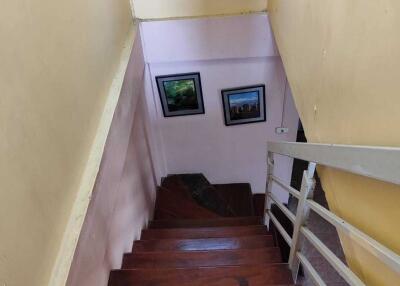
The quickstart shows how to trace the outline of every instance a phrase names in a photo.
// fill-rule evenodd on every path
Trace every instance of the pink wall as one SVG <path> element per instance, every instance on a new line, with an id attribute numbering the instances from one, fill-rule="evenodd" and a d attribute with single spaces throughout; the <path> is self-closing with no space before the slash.
<path id="1" fill-rule="evenodd" d="M 80 237 L 67 283 L 70 286 L 90 286 L 107 285 L 110 270 L 121 267 L 122 254 L 131 250 L 133 240 L 139 238 L 141 230 L 147 223 L 152 214 L 155 197 L 155 188 L 161 177 L 169 173 L 203 172 L 213 183 L 250 182 L 254 192 L 264 192 L 266 176 L 266 140 L 295 140 L 298 118 L 289 90 L 284 102 L 285 76 L 281 60 L 277 53 L 266 15 L 253 15 L 190 20 L 146 22 L 141 24 L 142 41 L 136 40 L 126 74 L 120 99 L 114 116 L 92 198 Z M 187 116 L 164 119 L 154 79 L 155 75 L 190 72 L 201 71 L 206 115 Z M 225 127 L 220 89 L 255 84 L 266 84 L 267 122 L 239 126 Z M 277 175 L 288 181 L 291 173 L 291 160 L 279 157 Z M 281 123 L 284 108 L 283 124 L 291 130 L 288 134 L 277 135 L 274 131 Z M 276 190 L 282 201 L 288 197 Z"/>
<path id="2" fill-rule="evenodd" d="M 146 61 L 148 63 L 175 62 L 220 59 L 244 58 L 255 57 L 278 56 L 278 54 L 271 29 L 269 24 L 267 15 L 260 14 L 254 15 L 202 18 L 196 19 L 161 21 L 145 22 L 141 23 L 142 37 L 143 38 Z"/>
<path id="3" fill-rule="evenodd" d="M 287 92 L 287 99 L 284 103 L 285 75 L 280 57 L 276 53 L 275 46 L 266 14 L 205 19 L 146 22 L 141 24 L 147 65 L 146 95 L 153 124 L 162 146 L 164 173 L 202 172 L 214 183 L 248 182 L 252 184 L 253 192 L 260 193 L 265 191 L 266 171 L 266 142 L 270 140 L 277 141 L 296 141 L 298 117 L 289 89 Z M 157 88 L 154 78 L 158 75 L 181 73 L 200 72 L 202 81 L 205 107 L 205 114 L 201 115 L 167 118 L 163 117 Z M 221 89 L 258 84 L 266 84 L 267 122 L 227 127 L 224 124 L 221 94 Z M 288 181 L 291 174 L 291 159 L 279 158 L 278 162 L 277 175 Z M 291 131 L 287 134 L 279 135 L 275 133 L 275 128 L 281 125 L 284 104 L 285 108 L 283 122 Z M 287 199 L 286 193 L 281 193 L 277 190 L 279 197 L 283 200 Z"/>
<path id="4" fill-rule="evenodd" d="M 107 141 L 101 165 L 92 198 L 80 237 L 67 283 L 70 286 L 90 286 L 107 285 L 108 277 L 111 269 L 121 268 L 122 254 L 131 250 L 133 240 L 138 238 L 141 230 L 147 223 L 152 213 L 155 196 L 155 189 L 156 179 L 149 147 L 148 124 L 148 116 L 145 99 L 143 94 L 144 60 L 141 42 L 137 39 L 134 46 L 120 97 Z"/>
<path id="5" fill-rule="evenodd" d="M 155 197 L 155 188 L 161 177 L 169 173 L 203 172 L 213 183 L 250 182 L 254 192 L 264 192 L 266 176 L 266 140 L 295 140 L 298 118 L 289 89 L 284 100 L 285 76 L 281 60 L 277 53 L 266 15 L 243 16 L 188 20 L 146 22 L 141 24 L 142 41 L 135 42 L 121 94 L 113 120 L 92 198 L 76 250 L 67 285 L 72 286 L 90 286 L 107 285 L 110 270 L 120 267 L 123 253 L 131 250 L 133 240 L 139 238 L 141 230 L 147 223 L 152 214 Z M 156 75 L 188 72 L 201 71 L 206 115 L 187 116 L 164 119 L 154 79 Z M 220 89 L 261 83 L 266 84 L 267 122 L 229 127 L 224 126 Z M 291 173 L 291 161 L 286 158 L 278 158 L 277 175 L 288 181 Z M 277 135 L 274 131 L 281 123 L 284 108 L 283 124 L 291 130 L 288 134 Z M 288 197 L 276 190 L 282 201 Z"/>

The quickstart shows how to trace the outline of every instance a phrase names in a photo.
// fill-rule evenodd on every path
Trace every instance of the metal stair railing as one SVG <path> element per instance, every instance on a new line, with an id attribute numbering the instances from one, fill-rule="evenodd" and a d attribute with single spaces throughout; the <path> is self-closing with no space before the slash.
<path id="1" fill-rule="evenodd" d="M 267 158 L 268 170 L 264 223 L 268 226 L 270 219 L 281 234 L 290 247 L 289 266 L 296 282 L 300 263 L 316 285 L 321 286 L 327 285 L 323 280 L 307 258 L 301 252 L 301 235 L 310 242 L 348 284 L 352 286 L 365 285 L 363 281 L 348 267 L 307 227 L 306 222 L 311 209 L 339 230 L 357 239 L 358 243 L 395 272 L 400 273 L 400 256 L 363 232 L 317 203 L 312 198 L 315 183 L 314 176 L 317 164 L 375 179 L 395 184 L 400 185 L 400 148 L 326 144 L 279 142 L 268 142 Z M 309 162 L 308 169 L 304 172 L 300 191 L 296 190 L 274 175 L 274 154 L 278 154 L 307 161 Z M 299 200 L 296 216 L 272 193 L 272 184 L 277 184 Z M 270 208 L 273 201 L 293 224 L 293 236 L 290 236 L 272 213 Z"/>

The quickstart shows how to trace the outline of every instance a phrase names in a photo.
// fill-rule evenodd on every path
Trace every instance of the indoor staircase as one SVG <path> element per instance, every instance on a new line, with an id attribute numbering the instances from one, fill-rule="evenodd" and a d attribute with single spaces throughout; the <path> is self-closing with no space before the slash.
<path id="1" fill-rule="evenodd" d="M 262 214 L 254 210 L 253 199 L 249 184 L 212 185 L 200 174 L 193 175 L 177 175 L 166 177 L 158 191 L 155 209 L 154 220 L 150 222 L 148 229 L 142 231 L 141 239 L 134 242 L 132 252 L 124 256 L 121 270 L 115 270 L 110 273 L 109 286 L 130 286 L 139 285 L 143 286 L 206 285 L 242 286 L 269 285 L 293 285 L 292 276 L 287 264 L 282 262 L 280 249 L 276 245 L 275 239 L 262 223 Z"/>

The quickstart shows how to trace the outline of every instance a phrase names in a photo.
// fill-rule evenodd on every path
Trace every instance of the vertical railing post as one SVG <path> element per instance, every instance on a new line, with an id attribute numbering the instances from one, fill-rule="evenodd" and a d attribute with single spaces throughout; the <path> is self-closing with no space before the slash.
<path id="1" fill-rule="evenodd" d="M 295 223 L 293 228 L 292 245 L 290 252 L 289 261 L 289 266 L 292 272 L 293 278 L 296 284 L 300 263 L 297 257 L 297 252 L 301 249 L 300 230 L 302 226 L 304 226 L 309 215 L 309 208 L 307 204 L 307 199 L 312 198 L 315 185 L 314 175 L 316 167 L 315 163 L 310 162 L 306 171 L 304 171 L 302 181 L 300 193 L 300 197 L 297 208 L 296 217 Z"/>
<path id="2" fill-rule="evenodd" d="M 272 152 L 268 152 L 267 159 L 267 164 L 268 168 L 267 170 L 266 191 L 265 195 L 264 216 L 264 226 L 265 224 L 269 230 L 269 220 L 270 222 L 269 213 L 271 204 L 271 200 L 269 195 L 272 191 L 272 182 L 273 184 L 272 178 L 274 167 L 274 156 Z"/>

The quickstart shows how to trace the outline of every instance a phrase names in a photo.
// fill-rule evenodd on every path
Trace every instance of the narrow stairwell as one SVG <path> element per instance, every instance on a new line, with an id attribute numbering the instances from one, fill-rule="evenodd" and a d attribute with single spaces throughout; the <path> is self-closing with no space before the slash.
<path id="1" fill-rule="evenodd" d="M 239 184 L 223 185 L 223 190 L 208 183 L 207 179 L 198 181 L 203 183 L 193 185 L 189 184 L 177 176 L 171 179 L 172 175 L 165 180 L 158 192 L 154 220 L 149 224 L 149 228 L 142 231 L 141 239 L 134 242 L 132 252 L 124 255 L 122 269 L 112 271 L 109 280 L 109 286 L 142 286 L 183 285 L 200 286 L 206 285 L 243 286 L 279 285 L 293 285 L 293 281 L 287 264 L 282 262 L 280 251 L 275 242 L 273 237 L 262 223 L 261 217 L 254 215 L 251 191 L 247 184 Z"/>

